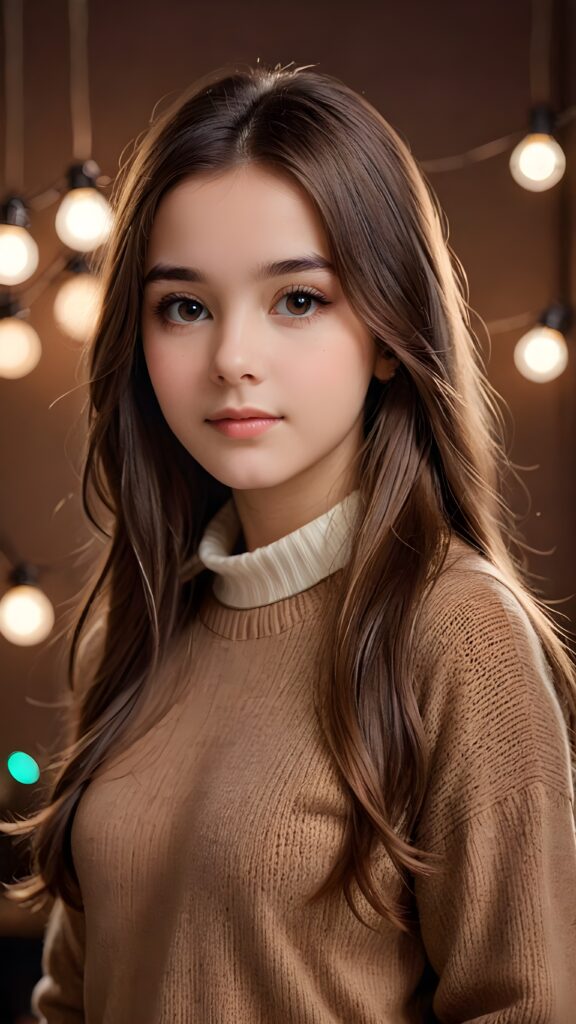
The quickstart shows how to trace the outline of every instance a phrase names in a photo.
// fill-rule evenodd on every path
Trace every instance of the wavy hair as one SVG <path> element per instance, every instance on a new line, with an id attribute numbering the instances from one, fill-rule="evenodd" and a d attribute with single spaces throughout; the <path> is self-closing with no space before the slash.
<path id="1" fill-rule="evenodd" d="M 576 717 L 576 681 L 566 634 L 528 584 L 525 549 L 502 491 L 506 472 L 514 472 L 503 443 L 503 419 L 471 323 L 466 274 L 448 243 L 448 223 L 436 197 L 405 142 L 369 101 L 334 77 L 311 68 L 225 67 L 198 80 L 147 127 L 119 172 L 113 186 L 114 228 L 98 259 L 103 301 L 89 349 L 88 437 L 81 484 L 84 512 L 103 540 L 103 556 L 85 592 L 81 610 L 67 630 L 70 742 L 50 765 L 53 775 L 43 808 L 28 817 L 0 824 L 2 832 L 29 838 L 33 869 L 27 878 L 5 886 L 8 898 L 34 909 L 57 896 L 79 909 L 83 904 L 71 854 L 70 829 L 80 797 L 96 771 L 113 752 L 122 752 L 157 714 L 158 674 L 176 655 L 209 581 L 208 572 L 188 573 L 207 523 L 232 493 L 192 458 L 169 429 L 153 392 L 143 355 L 140 323 L 147 241 L 158 205 L 167 191 L 198 173 L 221 172 L 247 163 L 290 176 L 305 189 L 321 215 L 342 289 L 382 353 L 392 352 L 400 362 L 395 376 L 384 384 L 373 378 L 366 393 L 363 446 L 358 454 L 361 518 L 326 634 L 325 662 L 330 667 L 322 727 L 350 795 L 350 812 L 346 839 L 337 862 L 311 900 L 341 886 L 355 915 L 350 886 L 354 879 L 372 907 L 403 931 L 411 930 L 401 903 L 378 891 L 370 867 L 370 845 L 378 836 L 401 878 L 435 871 L 434 857 L 409 841 L 424 796 L 430 759 L 414 689 L 414 632 L 423 597 L 440 572 L 454 533 L 497 567 L 526 611 L 542 643 L 567 720 L 572 747 Z"/>

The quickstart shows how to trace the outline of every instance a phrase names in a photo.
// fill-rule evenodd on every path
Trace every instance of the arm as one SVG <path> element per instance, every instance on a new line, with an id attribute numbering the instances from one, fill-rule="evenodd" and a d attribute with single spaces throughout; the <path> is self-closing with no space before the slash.
<path id="1" fill-rule="evenodd" d="M 427 681 L 423 718 L 431 744 L 430 781 L 416 840 L 443 857 L 443 872 L 426 880 L 419 875 L 414 882 L 421 932 L 427 956 L 438 978 L 432 1007 L 440 1024 L 572 1024 L 576 1018 L 576 848 L 571 772 L 567 731 L 536 634 L 521 606 L 499 582 L 477 576 L 460 585 L 457 602 L 448 601 L 436 609 L 435 628 L 443 633 L 442 650 Z"/>
<path id="2" fill-rule="evenodd" d="M 41 1024 L 84 1024 L 84 1002 L 83 995 L 85 936 L 84 915 L 58 899 L 54 904 L 47 924 L 42 955 L 42 977 L 34 987 L 31 997 L 31 1008 Z"/>
<path id="3" fill-rule="evenodd" d="M 573 1024 L 576 1011 L 576 849 L 572 806 L 569 799 L 541 784 L 535 782 L 458 826 L 433 849 L 445 857 L 445 869 L 433 880 L 415 883 L 421 930 L 427 956 L 439 979 L 432 1004 L 436 1017 L 443 1024 L 463 1022 L 495 1024 Z"/>

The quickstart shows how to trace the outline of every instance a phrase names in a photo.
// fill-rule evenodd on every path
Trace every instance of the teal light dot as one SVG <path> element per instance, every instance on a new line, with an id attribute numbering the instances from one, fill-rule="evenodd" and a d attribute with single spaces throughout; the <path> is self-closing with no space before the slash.
<path id="1" fill-rule="evenodd" d="M 22 751 L 16 751 L 11 753 L 7 760 L 8 771 L 17 782 L 24 784 L 33 784 L 38 780 L 40 773 L 38 765 L 34 758 Z"/>

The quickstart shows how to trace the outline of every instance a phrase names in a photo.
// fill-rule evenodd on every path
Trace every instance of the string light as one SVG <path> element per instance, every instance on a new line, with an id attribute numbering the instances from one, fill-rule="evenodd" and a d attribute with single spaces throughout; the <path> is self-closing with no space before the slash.
<path id="1" fill-rule="evenodd" d="M 12 195 L 3 203 L 0 212 L 0 283 L 8 285 L 20 284 L 31 277 L 37 268 L 39 260 L 39 253 L 37 244 L 27 229 L 30 225 L 26 205 L 21 197 Z"/>
<path id="2" fill-rule="evenodd" d="M 70 100 L 74 161 L 68 171 L 68 191 L 60 203 L 56 216 L 55 227 L 59 238 L 74 251 L 89 252 L 104 242 L 108 236 L 112 225 L 112 215 L 110 205 L 104 196 L 98 191 L 96 182 L 101 170 L 91 156 L 92 144 L 92 135 L 89 94 L 88 33 L 88 0 L 69 0 L 68 6 L 70 35 Z"/>
<path id="3" fill-rule="evenodd" d="M 22 310 L 18 302 L 8 296 L 4 298 L 0 297 L 0 376 L 9 379 L 21 378 L 31 372 L 36 366 L 41 358 L 42 348 L 40 340 L 36 331 L 24 318 L 30 310 Z"/>
<path id="4" fill-rule="evenodd" d="M 515 181 L 527 190 L 538 192 L 551 188 L 561 179 L 565 171 L 566 159 L 563 150 L 553 135 L 553 113 L 547 105 L 538 105 L 532 109 L 530 116 L 530 132 L 513 150 L 509 161 L 510 171 Z"/>
<path id="5" fill-rule="evenodd" d="M 101 282 L 91 271 L 85 260 L 78 255 L 70 259 L 67 264 L 69 275 L 61 284 L 55 296 L 53 308 L 55 319 L 60 329 L 73 339 L 84 343 L 92 336 L 99 312 L 101 301 Z"/>
<path id="6" fill-rule="evenodd" d="M 34 567 L 28 564 L 21 563 L 12 570 L 9 576 L 10 588 L 0 600 L 0 633 L 13 644 L 24 646 L 34 645 L 44 640 L 51 632 L 55 619 L 54 608 L 46 595 L 37 585 L 37 573 Z"/>
<path id="7" fill-rule="evenodd" d="M 97 191 L 96 182 L 100 169 L 94 161 L 89 160 L 81 164 L 75 164 L 69 170 L 69 190 L 61 201 L 56 214 L 55 223 L 56 231 L 61 241 L 72 249 L 81 252 L 88 252 L 94 250 L 108 238 L 113 220 L 110 205 L 104 196 Z"/>
<path id="8" fill-rule="evenodd" d="M 537 325 L 521 337 L 514 348 L 514 363 L 521 374 L 528 379 L 540 383 L 547 382 L 556 378 L 565 370 L 568 362 L 568 349 L 565 338 L 565 333 L 570 325 L 572 316 L 570 308 L 561 304 L 556 304 L 549 307 L 542 315 Z"/>
<path id="9" fill-rule="evenodd" d="M 23 66 L 22 0 L 13 1 L 5 8 L 4 29 L 5 60 L 4 65 L 5 119 L 5 186 L 6 194 L 0 207 L 0 283 L 7 285 L 18 285 L 30 278 L 37 268 L 39 257 L 37 244 L 28 231 L 29 223 L 26 203 L 23 197 L 24 186 L 23 163 Z"/>
<path id="10" fill-rule="evenodd" d="M 88 0 L 69 0 L 70 54 L 70 98 L 74 160 L 65 176 L 37 195 L 9 195 L 0 213 L 0 284 L 20 284 L 29 278 L 38 266 L 38 249 L 29 231 L 27 208 L 39 209 L 59 198 L 55 221 L 56 236 L 76 254 L 89 253 L 109 239 L 114 213 L 99 187 L 110 182 L 91 157 L 92 137 L 89 96 L 88 38 Z M 451 157 L 419 161 L 424 172 L 437 173 L 459 169 L 513 149 L 509 159 L 511 173 L 522 186 L 537 192 L 552 187 L 564 174 L 566 156 L 552 132 L 576 117 L 575 105 L 554 115 L 548 102 L 534 102 L 529 116 L 530 132 L 526 137 L 517 131 Z M 22 86 L 22 0 L 12 0 L 6 20 L 5 45 L 7 128 L 6 153 L 7 177 L 22 184 L 23 91 Z M 87 267 L 64 259 L 65 268 L 73 273 L 62 283 L 54 300 L 54 316 L 60 329 L 75 340 L 86 341 L 90 336 L 99 311 L 100 289 L 96 278 Z M 23 376 L 36 366 L 41 349 L 38 337 L 22 315 L 4 315 L 0 356 L 0 376 Z M 531 40 L 531 86 L 533 95 L 550 95 L 549 67 L 550 11 L 536 0 L 533 13 Z M 560 355 L 555 365 L 564 365 Z"/>

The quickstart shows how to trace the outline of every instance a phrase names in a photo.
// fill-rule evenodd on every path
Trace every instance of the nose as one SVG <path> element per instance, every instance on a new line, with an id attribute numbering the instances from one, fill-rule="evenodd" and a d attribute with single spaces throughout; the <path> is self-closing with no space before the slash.
<path id="1" fill-rule="evenodd" d="M 258 379 L 262 375 L 264 354 L 263 342 L 254 318 L 247 311 L 224 317 L 219 326 L 215 328 L 211 353 L 211 373 L 215 380 L 221 381 L 224 379 L 231 382 L 249 377 Z"/>

